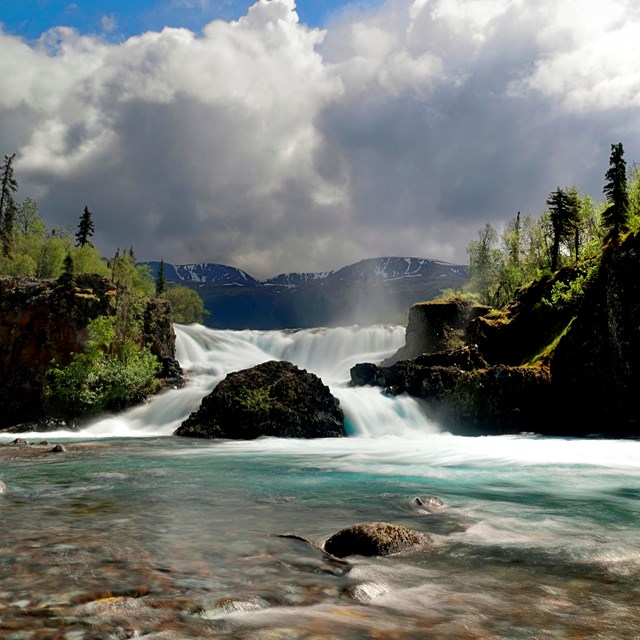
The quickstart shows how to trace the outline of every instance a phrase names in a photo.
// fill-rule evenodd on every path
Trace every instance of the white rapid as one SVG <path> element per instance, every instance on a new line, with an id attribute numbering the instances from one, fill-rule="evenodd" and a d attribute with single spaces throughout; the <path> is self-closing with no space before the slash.
<path id="1" fill-rule="evenodd" d="M 349 388 L 350 368 L 358 362 L 379 362 L 396 351 L 404 343 L 405 329 L 399 326 L 384 326 L 327 328 L 292 331 L 237 331 L 215 330 L 195 325 L 176 325 L 176 354 L 188 380 L 184 388 L 167 390 L 144 405 L 118 415 L 96 420 L 79 434 L 84 437 L 141 437 L 171 435 L 186 417 L 199 406 L 201 400 L 230 372 L 244 369 L 269 360 L 286 360 L 319 376 L 338 398 L 345 413 L 348 433 L 354 436 L 377 437 L 382 435 L 415 436 L 438 431 L 425 416 L 418 401 L 408 397 L 391 398 L 376 388 Z"/>

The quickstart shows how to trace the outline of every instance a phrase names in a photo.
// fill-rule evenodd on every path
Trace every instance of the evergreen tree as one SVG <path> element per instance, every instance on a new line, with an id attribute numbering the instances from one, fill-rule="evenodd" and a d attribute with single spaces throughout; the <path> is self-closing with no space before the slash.
<path id="1" fill-rule="evenodd" d="M 95 231 L 91 212 L 86 205 L 80 219 L 78 229 L 76 236 L 76 246 L 82 247 L 88 244 L 93 247 L 89 239 L 93 235 Z"/>
<path id="2" fill-rule="evenodd" d="M 15 153 L 10 156 L 5 155 L 2 170 L 0 197 L 0 238 L 2 246 L 2 252 L 5 257 L 10 254 L 13 238 L 13 230 L 17 207 L 13 195 L 18 190 L 18 184 L 13 174 L 13 163 L 16 154 Z"/>
<path id="3" fill-rule="evenodd" d="M 558 267 L 561 243 L 573 238 L 574 240 L 576 231 L 579 227 L 580 203 L 575 189 L 562 189 L 558 187 L 549 196 L 546 202 L 548 206 L 552 228 L 553 238 L 551 252 L 551 270 L 556 271 Z"/>
<path id="4" fill-rule="evenodd" d="M 624 159 L 623 143 L 611 144 L 610 166 L 605 175 L 606 180 L 603 191 L 609 204 L 602 214 L 603 223 L 607 231 L 606 240 L 614 239 L 629 229 L 629 197 L 627 189 L 626 163 Z"/>
<path id="5" fill-rule="evenodd" d="M 164 265 L 164 261 L 161 259 L 156 279 L 155 286 L 155 290 L 156 296 L 161 296 L 166 290 L 166 281 Z"/>
<path id="6" fill-rule="evenodd" d="M 13 175 L 13 167 L 12 165 L 15 158 L 15 153 L 10 156 L 5 155 L 2 170 L 2 179 L 0 195 L 0 226 L 2 226 L 5 209 L 8 203 L 8 201 L 17 190 L 18 186 L 17 182 Z"/>
<path id="7" fill-rule="evenodd" d="M 70 290 L 75 287 L 75 272 L 73 259 L 70 253 L 67 253 L 63 263 L 63 272 L 59 277 L 57 281 L 59 285 L 65 289 Z"/>
<path id="8" fill-rule="evenodd" d="M 17 212 L 17 206 L 11 194 L 9 194 L 6 199 L 3 218 L 0 230 L 2 249 L 2 255 L 8 257 L 11 255 L 14 242 L 14 225 Z"/>

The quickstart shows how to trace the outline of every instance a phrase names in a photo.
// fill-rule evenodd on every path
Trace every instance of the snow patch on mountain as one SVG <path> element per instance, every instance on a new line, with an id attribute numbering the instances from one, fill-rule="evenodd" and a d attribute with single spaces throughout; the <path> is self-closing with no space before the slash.
<path id="1" fill-rule="evenodd" d="M 382 282 L 393 281 L 409 278 L 433 277 L 439 275 L 445 278 L 448 272 L 467 278 L 467 267 L 435 260 L 409 257 L 384 257 L 366 259 L 333 271 L 302 273 L 283 273 L 261 281 L 256 279 L 241 269 L 216 263 L 199 263 L 180 265 L 165 264 L 165 276 L 168 282 L 180 282 L 200 285 L 204 284 L 225 286 L 274 287 L 296 288 L 302 285 L 314 282 L 330 282 L 334 280 L 353 282 Z M 159 268 L 159 262 L 146 262 L 155 277 Z"/>

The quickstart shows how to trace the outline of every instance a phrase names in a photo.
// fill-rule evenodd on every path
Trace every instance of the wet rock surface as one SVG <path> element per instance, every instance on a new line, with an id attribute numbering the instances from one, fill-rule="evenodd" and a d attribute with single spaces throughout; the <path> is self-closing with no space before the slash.
<path id="1" fill-rule="evenodd" d="M 242 371 L 231 373 L 217 385 L 211 394 L 204 398 L 199 409 L 195 412 L 176 430 L 175 435 L 203 438 L 253 439 L 263 436 L 291 438 L 311 438 L 340 437 L 345 435 L 344 416 L 338 400 L 316 375 L 303 370 L 288 362 L 270 361 Z"/>
<path id="2" fill-rule="evenodd" d="M 419 549 L 432 545 L 433 541 L 429 536 L 400 525 L 383 522 L 365 522 L 353 525 L 339 531 L 328 538 L 324 544 L 325 551 L 339 558 L 355 555 L 368 556 L 382 556 Z"/>

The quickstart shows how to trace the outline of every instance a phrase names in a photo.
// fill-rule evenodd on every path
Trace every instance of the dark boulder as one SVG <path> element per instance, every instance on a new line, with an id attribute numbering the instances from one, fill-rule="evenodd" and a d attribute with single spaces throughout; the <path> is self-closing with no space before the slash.
<path id="1" fill-rule="evenodd" d="M 488 313 L 490 308 L 475 304 L 461 298 L 450 298 L 450 299 L 416 303 L 410 308 L 409 312 L 405 343 L 397 352 L 382 363 L 383 366 L 389 366 L 402 360 L 413 359 L 423 354 L 427 354 L 455 349 L 462 345 L 466 342 L 466 329 L 471 321 Z"/>
<path id="2" fill-rule="evenodd" d="M 303 370 L 288 362 L 270 361 L 242 371 L 231 373 L 203 400 L 199 409 L 190 415 L 176 431 L 174 435 L 205 438 L 253 439 L 263 436 L 290 438 L 307 438 L 340 437 L 346 435 L 344 424 L 344 415 L 337 399 L 316 375 Z"/>
<path id="3" fill-rule="evenodd" d="M 385 556 L 391 554 L 416 550 L 432 545 L 433 541 L 429 536 L 403 526 L 382 522 L 366 522 L 353 525 L 339 531 L 327 539 L 324 545 L 325 551 L 339 558 L 353 555 L 370 556 Z"/>

